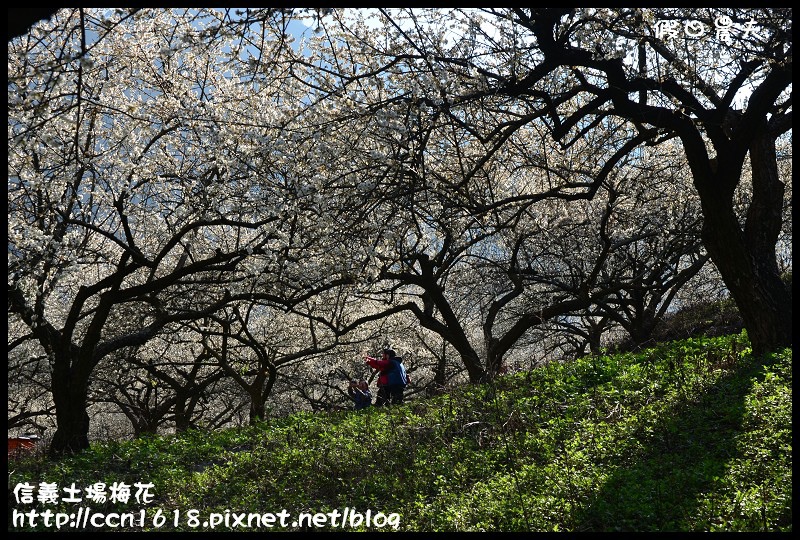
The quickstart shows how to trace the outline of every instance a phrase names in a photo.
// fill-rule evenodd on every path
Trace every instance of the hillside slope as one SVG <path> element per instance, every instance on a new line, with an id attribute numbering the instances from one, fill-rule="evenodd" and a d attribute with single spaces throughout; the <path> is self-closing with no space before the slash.
<path id="1" fill-rule="evenodd" d="M 792 522 L 791 348 L 758 363 L 750 357 L 745 334 L 676 341 L 637 353 L 589 357 L 567 364 L 554 363 L 530 372 L 507 375 L 491 384 L 463 387 L 449 394 L 389 409 L 293 415 L 242 429 L 97 444 L 81 455 L 55 463 L 35 461 L 15 464 L 9 474 L 9 530 L 55 530 L 55 515 L 47 527 L 42 510 L 75 515 L 61 520 L 65 530 L 276 530 L 533 531 L 791 531 Z M 63 499 L 74 482 L 80 502 L 17 502 L 27 486 L 35 501 L 43 481 L 55 484 Z M 116 483 L 132 485 L 130 500 L 111 502 L 111 488 Z M 135 501 L 136 483 L 153 485 L 145 490 L 154 497 L 147 503 Z M 83 488 L 103 482 L 106 489 L 90 493 Z M 103 503 L 94 495 L 104 492 L 110 496 Z"/>

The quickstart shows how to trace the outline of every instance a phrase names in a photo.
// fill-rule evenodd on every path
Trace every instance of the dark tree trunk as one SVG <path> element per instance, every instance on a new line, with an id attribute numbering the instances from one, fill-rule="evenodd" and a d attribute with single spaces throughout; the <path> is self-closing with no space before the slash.
<path id="1" fill-rule="evenodd" d="M 792 309 L 788 293 L 777 272 L 772 267 L 775 261 L 753 259 L 751 251 L 747 250 L 737 223 L 729 215 L 728 219 L 707 219 L 704 235 L 707 248 L 733 298 L 741 314 L 754 354 L 759 356 L 792 343 L 791 327 Z"/>
<path id="2" fill-rule="evenodd" d="M 262 368 L 250 387 L 249 392 L 251 402 L 249 422 L 251 425 L 266 418 L 266 403 L 277 378 L 277 368 L 263 357 L 262 359 Z"/>
<path id="3" fill-rule="evenodd" d="M 175 429 L 177 433 L 184 432 L 190 427 L 191 409 L 187 406 L 188 396 L 179 390 L 177 394 L 175 402 L 174 415 Z"/>
<path id="4" fill-rule="evenodd" d="M 504 371 L 503 364 L 504 357 L 506 350 L 501 349 L 499 340 L 495 338 L 489 338 L 487 341 L 487 362 L 486 377 L 493 378 L 500 374 Z"/>
<path id="5" fill-rule="evenodd" d="M 629 334 L 630 350 L 637 350 L 652 340 L 652 336 L 656 321 L 652 314 L 648 312 L 637 313 L 635 317 L 626 328 Z"/>
<path id="6" fill-rule="evenodd" d="M 415 283 L 424 289 L 422 296 L 424 306 L 424 310 L 412 309 L 422 326 L 435 332 L 452 346 L 460 356 L 463 363 L 467 370 L 470 382 L 476 383 L 485 381 L 487 373 L 482 364 L 480 357 L 470 343 L 460 321 L 455 314 L 437 280 L 435 275 L 433 262 L 425 256 L 419 256 L 419 260 L 422 274 Z M 434 306 L 439 310 L 443 322 L 438 321 L 433 315 Z"/>
<path id="7" fill-rule="evenodd" d="M 260 395 L 253 395 L 260 393 L 255 392 L 251 394 L 251 402 L 249 414 L 249 423 L 252 425 L 264 419 L 266 414 L 265 401 Z"/>
<path id="8" fill-rule="evenodd" d="M 82 376 L 80 372 L 71 368 L 71 363 L 65 358 L 57 357 L 53 368 L 52 382 L 53 398 L 56 410 L 57 428 L 49 449 L 50 457 L 58 457 L 77 453 L 89 447 L 89 417 L 87 412 L 88 390 L 88 378 Z"/>
<path id="9" fill-rule="evenodd" d="M 447 382 L 446 365 L 447 341 L 442 340 L 442 350 L 441 355 L 437 358 L 436 365 L 434 369 L 434 377 L 433 382 L 437 391 L 446 387 Z"/>
<path id="10" fill-rule="evenodd" d="M 595 355 L 599 355 L 601 351 L 601 341 L 603 332 L 605 328 L 604 324 L 595 325 L 590 323 L 590 327 L 588 331 L 588 336 L 587 343 L 589 347 L 591 354 Z"/>
<path id="11" fill-rule="evenodd" d="M 697 183 L 703 206 L 704 220 L 703 239 L 706 247 L 739 309 L 755 355 L 759 356 L 792 344 L 792 309 L 790 295 L 779 274 L 775 250 L 776 243 L 780 229 L 784 186 L 779 180 L 774 141 L 763 127 L 755 137 L 750 149 L 752 167 L 753 197 L 744 227 L 740 225 L 730 197 L 713 190 L 713 184 L 729 185 L 737 180 L 742 170 L 728 170 L 722 162 L 712 182 Z"/>

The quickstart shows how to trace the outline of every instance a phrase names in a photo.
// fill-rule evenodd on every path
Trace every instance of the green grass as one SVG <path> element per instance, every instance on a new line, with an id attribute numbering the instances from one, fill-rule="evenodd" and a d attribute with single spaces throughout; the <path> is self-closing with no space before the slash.
<path id="1" fill-rule="evenodd" d="M 43 525 L 14 527 L 13 509 L 76 512 L 81 505 L 103 514 L 145 511 L 145 526 L 133 525 L 129 530 L 211 530 L 202 524 L 213 513 L 229 519 L 227 530 L 257 530 L 233 525 L 232 513 L 289 513 L 286 530 L 316 529 L 313 525 L 290 526 L 301 512 L 359 511 L 365 519 L 348 530 L 378 530 L 374 522 L 366 525 L 366 512 L 397 515 L 382 528 L 409 531 L 792 531 L 791 348 L 757 362 L 750 356 L 745 334 L 713 338 L 696 338 L 673 342 L 635 354 L 596 356 L 503 377 L 491 384 L 464 386 L 449 394 L 389 409 L 293 415 L 246 428 L 97 444 L 80 455 L 54 463 L 40 459 L 15 464 L 9 474 L 9 530 L 47 530 Z M 93 503 L 22 504 L 15 501 L 13 490 L 21 482 L 84 486 L 102 482 L 153 482 L 151 504 Z M 197 518 L 189 520 L 189 510 L 197 510 Z M 165 519 L 157 529 L 152 520 Z M 177 509 L 179 526 L 172 524 Z"/>

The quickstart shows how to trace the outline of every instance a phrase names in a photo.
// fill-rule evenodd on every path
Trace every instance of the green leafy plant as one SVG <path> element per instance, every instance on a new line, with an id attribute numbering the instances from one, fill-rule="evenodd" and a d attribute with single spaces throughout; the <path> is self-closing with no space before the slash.
<path id="1" fill-rule="evenodd" d="M 48 529 L 12 520 L 14 511 L 50 508 L 53 512 L 75 512 L 75 503 L 17 504 L 13 490 L 19 483 L 87 486 L 100 482 L 152 482 L 154 498 L 145 508 L 147 525 L 114 530 L 209 530 L 200 519 L 190 524 L 184 515 L 193 508 L 202 516 L 286 511 L 290 514 L 343 511 L 397 513 L 400 531 L 788 531 L 792 530 L 791 349 L 782 350 L 760 362 L 750 357 L 746 334 L 678 340 L 635 353 L 587 357 L 568 363 L 552 363 L 530 372 L 507 375 L 490 384 L 464 386 L 421 403 L 355 412 L 307 413 L 272 419 L 244 428 L 212 432 L 190 431 L 175 436 L 97 443 L 78 456 L 53 462 L 40 458 L 16 463 L 9 474 L 9 531 Z M 110 502 L 92 505 L 96 512 L 123 512 L 139 506 Z M 255 526 L 247 530 L 318 530 L 312 525 L 287 523 L 284 527 Z M 346 530 L 375 530 L 376 526 L 352 522 Z M 243 530 L 230 519 L 213 530 Z M 170 517 L 157 528 L 152 522 L 161 516 Z M 177 510 L 180 518 L 177 527 L 172 520 Z"/>

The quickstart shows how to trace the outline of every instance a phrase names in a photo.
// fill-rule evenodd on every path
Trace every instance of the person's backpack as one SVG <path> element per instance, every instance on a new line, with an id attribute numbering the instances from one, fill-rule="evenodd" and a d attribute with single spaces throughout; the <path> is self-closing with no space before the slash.
<path id="1" fill-rule="evenodd" d="M 387 373 L 389 385 L 399 385 L 406 386 L 408 383 L 408 379 L 405 368 L 399 358 L 393 358 L 389 360 L 392 362 L 392 369 Z"/>

